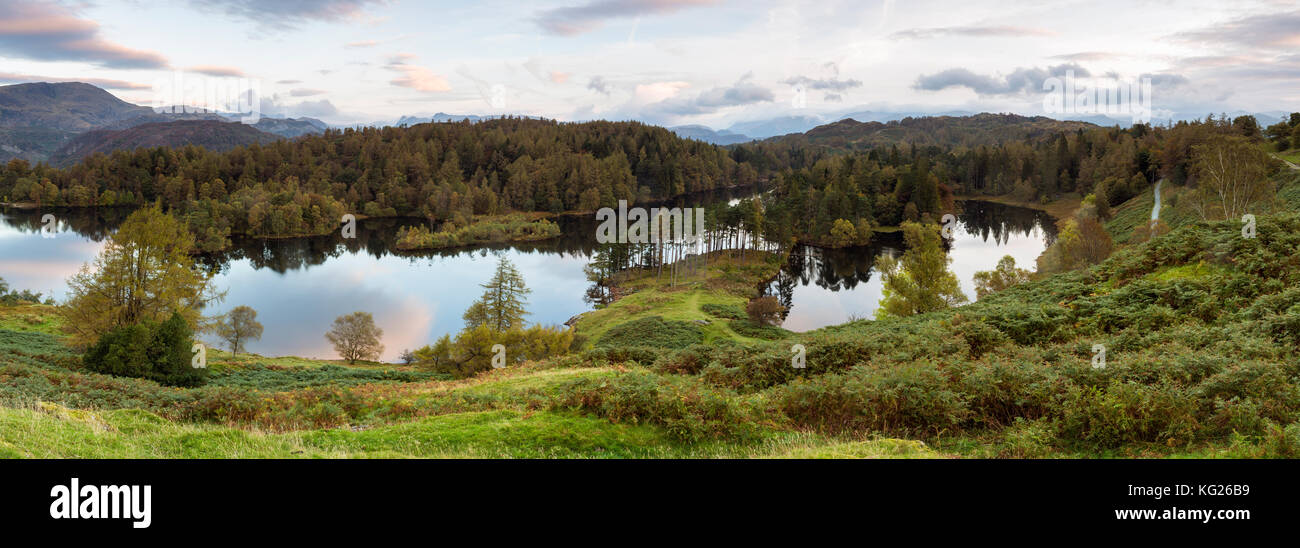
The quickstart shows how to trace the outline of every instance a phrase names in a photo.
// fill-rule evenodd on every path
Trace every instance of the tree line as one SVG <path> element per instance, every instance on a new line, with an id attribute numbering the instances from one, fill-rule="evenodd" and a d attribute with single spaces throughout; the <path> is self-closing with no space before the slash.
<path id="1" fill-rule="evenodd" d="M 524 118 L 504 118 L 481 122 L 429 123 L 416 126 L 333 130 L 320 134 L 217 153 L 198 147 L 150 148 L 93 155 L 63 170 L 14 160 L 0 168 L 0 196 L 7 201 L 28 201 L 39 205 L 90 207 L 155 203 L 187 223 L 201 251 L 226 248 L 230 235 L 289 236 L 325 233 L 334 229 L 345 211 L 368 216 L 416 216 L 468 225 L 474 216 L 519 212 L 552 212 L 591 211 L 623 201 L 643 202 L 758 181 L 757 169 L 735 159 L 726 148 L 678 137 L 666 129 L 633 122 L 564 123 Z"/>

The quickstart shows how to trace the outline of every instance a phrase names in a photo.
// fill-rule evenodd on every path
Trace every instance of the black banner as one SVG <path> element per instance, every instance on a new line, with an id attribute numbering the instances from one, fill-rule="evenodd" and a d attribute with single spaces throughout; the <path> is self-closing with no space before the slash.
<path id="1" fill-rule="evenodd" d="M 552 524 L 558 519 L 605 520 L 654 520 L 660 532 L 705 518 L 714 523 L 760 523 L 777 528 L 811 519 L 829 529 L 874 523 L 923 531 L 936 527 L 1070 528 L 1071 536 L 1142 531 L 1197 535 L 1281 529 L 1295 521 L 1297 481 L 1291 461 L 1113 460 L 994 461 L 986 460 L 828 461 L 71 461 L 17 461 L 4 464 L 5 492 L 0 510 L 6 529 L 130 538 L 192 533 L 199 529 L 220 536 L 288 526 L 307 534 L 346 530 L 418 530 L 435 524 L 471 527 L 501 522 Z"/>

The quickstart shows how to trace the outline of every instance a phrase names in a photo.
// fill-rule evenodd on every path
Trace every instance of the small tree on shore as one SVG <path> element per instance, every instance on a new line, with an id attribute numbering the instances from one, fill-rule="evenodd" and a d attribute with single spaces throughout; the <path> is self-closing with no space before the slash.
<path id="1" fill-rule="evenodd" d="M 1025 269 L 1017 268 L 1015 260 L 1012 256 L 1006 255 L 998 263 L 995 269 L 990 271 L 980 271 L 975 273 L 974 280 L 976 288 L 977 298 L 981 298 L 998 291 L 1029 281 L 1031 273 Z"/>
<path id="2" fill-rule="evenodd" d="M 325 336 L 333 345 L 337 353 L 350 364 L 354 363 L 359 360 L 377 360 L 384 350 L 381 340 L 384 331 L 375 325 L 373 317 L 370 313 L 358 311 L 335 319 L 332 328 Z"/>
<path id="3" fill-rule="evenodd" d="M 876 267 L 883 277 L 883 297 L 877 310 L 877 317 L 904 317 L 939 310 L 966 302 L 967 298 L 961 291 L 958 279 L 947 267 L 951 260 L 942 248 L 939 229 L 936 225 L 905 222 L 902 226 L 908 248 L 900 260 L 884 254 L 877 260 Z"/>
<path id="4" fill-rule="evenodd" d="M 523 317 L 528 314 L 525 307 L 527 303 L 526 297 L 532 291 L 526 287 L 522 275 L 513 264 L 503 256 L 498 261 L 494 275 L 487 283 L 481 285 L 485 290 L 482 296 L 467 309 L 463 316 L 467 328 L 485 326 L 496 332 L 504 332 L 515 327 L 523 327 Z"/>
<path id="5" fill-rule="evenodd" d="M 241 305 L 233 309 L 228 313 L 216 319 L 213 329 L 216 335 L 226 342 L 232 353 L 236 356 L 240 351 L 245 351 L 245 347 L 248 342 L 254 340 L 260 340 L 263 332 L 263 325 L 256 321 L 257 312 L 250 307 Z"/>

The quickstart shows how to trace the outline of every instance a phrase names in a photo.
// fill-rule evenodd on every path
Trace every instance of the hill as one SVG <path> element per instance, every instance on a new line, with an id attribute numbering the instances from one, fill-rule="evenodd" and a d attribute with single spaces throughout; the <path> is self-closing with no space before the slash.
<path id="1" fill-rule="evenodd" d="M 851 118 L 813 128 L 804 133 L 771 138 L 765 141 L 784 145 L 820 147 L 837 151 L 860 150 L 874 146 L 901 143 L 914 143 L 920 145 L 961 146 L 996 144 L 1055 135 L 1059 133 L 1093 129 L 1100 127 L 1086 122 L 1056 120 L 1041 116 L 1029 117 L 1012 114 L 983 113 L 969 116 L 910 117 L 888 122 L 860 122 Z"/>
<path id="2" fill-rule="evenodd" d="M 80 156 L 74 152 L 85 147 L 87 143 L 71 143 L 76 136 L 95 130 L 124 130 L 145 124 L 179 121 L 233 121 L 235 116 L 224 113 L 158 113 L 151 108 L 125 102 L 108 92 L 91 84 L 76 82 L 46 83 L 42 82 L 0 86 L 0 163 L 19 157 L 33 163 L 52 160 L 66 163 Z M 309 118 L 276 118 L 263 116 L 253 127 L 261 131 L 289 138 L 321 133 L 329 127 L 322 121 Z M 57 159 L 52 157 L 65 145 L 71 145 L 74 154 L 60 153 Z M 169 134 L 184 133 L 184 128 L 168 129 Z M 103 139 L 103 135 L 87 138 L 90 143 Z"/>
<path id="3" fill-rule="evenodd" d="M 95 153 L 109 153 L 116 150 L 133 150 L 137 148 L 199 146 L 215 152 L 227 151 L 236 147 L 254 144 L 264 144 L 282 138 L 246 124 L 213 120 L 195 120 L 191 121 L 157 122 L 143 124 L 120 130 L 94 130 L 81 134 L 70 140 L 49 157 L 53 165 L 69 165 Z"/>
<path id="4" fill-rule="evenodd" d="M 668 128 L 680 137 L 692 139 L 719 145 L 727 145 L 747 142 L 753 139 L 745 135 L 732 132 L 728 130 L 714 130 L 705 126 L 699 125 L 685 125 Z"/>
<path id="5" fill-rule="evenodd" d="M 42 160 L 79 133 L 152 113 L 150 109 L 128 103 L 93 85 L 81 83 L 30 83 L 0 86 L 0 162 L 16 157 L 34 161 Z"/>

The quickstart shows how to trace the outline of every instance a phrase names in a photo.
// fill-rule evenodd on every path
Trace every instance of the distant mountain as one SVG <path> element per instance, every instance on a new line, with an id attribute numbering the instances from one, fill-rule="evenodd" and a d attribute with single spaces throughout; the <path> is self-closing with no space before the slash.
<path id="1" fill-rule="evenodd" d="M 262 131 L 252 125 L 215 120 L 185 120 L 179 121 L 147 123 L 120 130 L 93 130 L 76 136 L 50 155 L 51 165 L 62 166 L 72 164 L 94 153 L 107 153 L 117 150 L 132 150 L 136 148 L 199 146 L 215 151 L 223 151 L 252 144 L 263 144 L 278 140 L 281 136 Z"/>
<path id="2" fill-rule="evenodd" d="M 850 118 L 816 127 L 804 133 L 772 138 L 766 141 L 797 145 L 821 146 L 837 150 L 855 150 L 883 144 L 910 143 L 923 145 L 966 146 L 993 144 L 1098 127 L 1086 122 L 1057 120 L 1041 116 L 1029 117 L 1012 114 L 998 114 L 983 113 L 970 116 L 942 116 L 910 117 L 887 122 L 861 122 Z"/>
<path id="3" fill-rule="evenodd" d="M 33 162 L 49 161 L 53 155 L 79 135 L 92 130 L 119 131 L 142 125 L 176 121 L 230 121 L 239 115 L 214 112 L 186 113 L 156 112 L 151 108 L 128 103 L 93 85 L 76 82 L 59 83 L 31 83 L 0 86 L 0 162 L 20 158 Z M 321 121 L 309 118 L 285 119 L 262 117 L 253 127 L 260 131 L 288 138 L 322 132 L 330 126 Z M 183 135 L 193 127 L 168 129 L 168 135 Z M 215 143 L 228 136 L 232 131 L 228 130 L 213 138 Z M 84 148 L 87 143 L 79 143 L 69 150 Z M 64 162 L 68 156 L 59 156 Z"/>
<path id="4" fill-rule="evenodd" d="M 775 118 L 735 123 L 725 130 L 732 133 L 745 135 L 759 139 L 795 133 L 802 133 L 827 122 L 827 120 L 819 116 L 811 115 L 787 116 Z"/>
<path id="5" fill-rule="evenodd" d="M 275 118 L 261 117 L 258 122 L 252 125 L 255 129 L 287 138 L 294 138 L 304 135 L 322 133 L 331 126 L 320 120 L 308 117 L 296 118 Z"/>
<path id="6" fill-rule="evenodd" d="M 685 125 L 668 128 L 680 137 L 687 138 L 719 145 L 727 145 L 752 141 L 752 138 L 742 134 L 734 133 L 728 130 L 714 130 L 705 126 L 699 125 Z"/>
<path id="7" fill-rule="evenodd" d="M 151 109 L 125 102 L 100 88 L 84 83 L 70 82 L 66 83 L 34 83 L 0 86 L 0 127 L 39 127 L 76 132 L 98 128 L 120 121 L 151 113 Z"/>
<path id="8" fill-rule="evenodd" d="M 79 133 L 150 113 L 150 109 L 122 101 L 106 91 L 92 85 L 81 83 L 32 83 L 0 86 L 0 162 L 14 158 L 21 158 L 39 162 Z"/>

